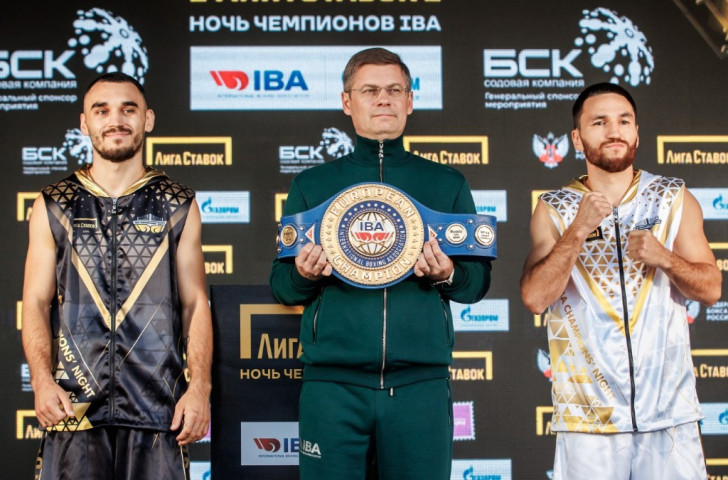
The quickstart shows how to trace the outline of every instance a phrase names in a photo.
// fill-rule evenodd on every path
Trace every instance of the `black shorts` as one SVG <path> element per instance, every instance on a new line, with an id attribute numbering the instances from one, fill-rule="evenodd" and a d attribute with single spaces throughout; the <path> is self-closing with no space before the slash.
<path id="1" fill-rule="evenodd" d="M 175 438 L 178 433 L 136 429 L 123 427 L 98 427 L 89 430 L 70 432 L 47 432 L 42 440 L 36 463 L 36 480 L 86 479 L 101 480 L 107 479 L 128 480 L 154 479 L 159 480 L 189 480 L 189 455 L 186 447 L 179 446 Z"/>

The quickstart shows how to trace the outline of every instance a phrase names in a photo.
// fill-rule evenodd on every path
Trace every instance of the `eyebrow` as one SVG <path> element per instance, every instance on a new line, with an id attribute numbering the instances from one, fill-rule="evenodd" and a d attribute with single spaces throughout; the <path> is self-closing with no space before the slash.
<path id="1" fill-rule="evenodd" d="M 363 84 L 360 88 L 368 87 L 387 88 L 400 87 L 404 88 L 404 86 L 396 82 L 383 87 L 380 87 L 379 85 L 367 83 Z"/>
<path id="2" fill-rule="evenodd" d="M 108 102 L 102 101 L 98 102 L 96 102 L 92 104 L 90 108 L 92 109 L 97 108 L 104 107 L 108 106 Z M 138 107 L 138 104 L 133 101 L 129 100 L 122 102 L 123 107 L 124 106 L 131 106 Z"/>
<path id="3" fill-rule="evenodd" d="M 595 115 L 588 118 L 593 121 L 594 120 L 606 119 L 607 118 L 611 116 L 607 114 L 598 114 L 600 115 Z M 622 113 L 617 115 L 618 118 L 624 118 L 626 117 L 631 118 L 635 118 L 635 114 L 628 112 L 624 112 Z"/>

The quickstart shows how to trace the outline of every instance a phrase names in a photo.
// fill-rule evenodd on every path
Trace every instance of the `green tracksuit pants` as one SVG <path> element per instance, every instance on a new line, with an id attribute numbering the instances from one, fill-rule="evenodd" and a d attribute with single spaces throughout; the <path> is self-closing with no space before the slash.
<path id="1" fill-rule="evenodd" d="M 307 381 L 303 383 L 300 399 L 299 428 L 299 467 L 301 480 L 365 480 L 371 460 L 374 455 L 379 480 L 449 480 L 451 471 L 453 431 L 451 390 L 448 379 L 436 379 L 384 390 L 326 381 Z"/>

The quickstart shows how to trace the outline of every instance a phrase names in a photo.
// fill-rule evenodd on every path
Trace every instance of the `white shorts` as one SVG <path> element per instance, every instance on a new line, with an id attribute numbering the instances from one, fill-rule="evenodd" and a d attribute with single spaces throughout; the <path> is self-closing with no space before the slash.
<path id="1" fill-rule="evenodd" d="M 690 423 L 662 430 L 649 432 L 606 434 L 598 434 L 567 432 L 557 432 L 553 480 L 642 480 L 648 479 L 671 480 L 707 480 L 707 474 L 698 423 Z"/>

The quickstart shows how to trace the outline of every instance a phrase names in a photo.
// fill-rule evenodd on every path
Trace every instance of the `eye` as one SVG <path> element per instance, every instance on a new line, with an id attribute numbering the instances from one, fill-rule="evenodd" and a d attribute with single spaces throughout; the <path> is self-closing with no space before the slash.
<path id="1" fill-rule="evenodd" d="M 378 92 L 378 89 L 367 87 L 368 88 L 363 88 L 361 91 L 362 94 L 368 96 L 376 96 Z"/>
<path id="2" fill-rule="evenodd" d="M 399 87 L 392 87 L 387 89 L 387 93 L 391 96 L 396 97 L 400 96 L 403 92 L 403 90 Z"/>

